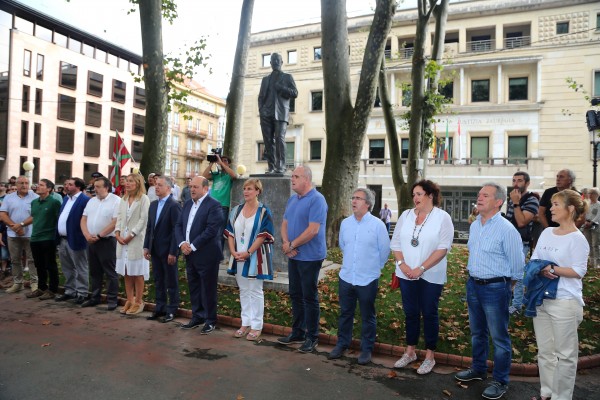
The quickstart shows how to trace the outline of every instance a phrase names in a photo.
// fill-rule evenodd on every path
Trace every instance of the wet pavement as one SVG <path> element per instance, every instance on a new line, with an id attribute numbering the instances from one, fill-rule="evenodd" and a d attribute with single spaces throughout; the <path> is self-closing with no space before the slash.
<path id="1" fill-rule="evenodd" d="M 376 356 L 369 366 L 357 366 L 355 352 L 339 360 L 329 361 L 326 356 L 331 347 L 320 346 L 314 354 L 301 354 L 293 348 L 277 344 L 274 336 L 263 336 L 258 343 L 231 338 L 235 328 L 222 326 L 209 335 L 201 335 L 199 329 L 184 331 L 178 325 L 188 321 L 179 318 L 168 324 L 145 320 L 148 312 L 135 316 L 122 316 L 116 311 L 105 311 L 105 305 L 94 308 L 81 308 L 73 304 L 25 298 L 25 292 L 11 295 L 0 293 L 0 400 L 59 399 L 73 398 L 78 400 L 93 399 L 278 399 L 480 399 L 485 383 L 477 382 L 464 389 L 455 383 L 452 375 L 456 368 L 437 366 L 429 376 L 418 376 L 413 368 L 393 370 L 394 358 Z M 600 399 L 600 369 L 579 372 L 574 399 Z M 537 378 L 520 378 L 514 377 L 504 399 L 527 399 L 537 394 L 539 386 Z"/>

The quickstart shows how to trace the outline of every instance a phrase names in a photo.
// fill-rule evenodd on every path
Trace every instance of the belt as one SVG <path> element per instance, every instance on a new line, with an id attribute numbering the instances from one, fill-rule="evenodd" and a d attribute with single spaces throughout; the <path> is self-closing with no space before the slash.
<path id="1" fill-rule="evenodd" d="M 483 279 L 472 277 L 469 278 L 474 281 L 475 284 L 481 285 L 485 285 L 493 283 L 503 282 L 507 282 L 511 281 L 511 277 L 497 277 L 493 278 Z"/>

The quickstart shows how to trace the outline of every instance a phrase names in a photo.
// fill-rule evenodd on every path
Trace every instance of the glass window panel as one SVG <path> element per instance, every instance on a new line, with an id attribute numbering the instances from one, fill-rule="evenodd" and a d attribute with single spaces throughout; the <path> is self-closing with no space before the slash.
<path id="1" fill-rule="evenodd" d="M 30 87 L 26 85 L 23 85 L 22 94 L 22 112 L 29 112 L 30 94 Z"/>
<path id="2" fill-rule="evenodd" d="M 452 100 L 454 96 L 453 89 L 454 89 L 453 84 L 453 82 L 449 82 L 444 85 L 440 85 L 439 89 L 439 93 L 444 96 L 444 98 L 448 100 Z"/>
<path id="3" fill-rule="evenodd" d="M 265 152 L 265 148 L 264 143 L 258 143 L 257 146 L 257 161 L 266 161 Z"/>
<path id="4" fill-rule="evenodd" d="M 286 142 L 286 167 L 289 168 L 294 168 L 295 164 L 295 143 L 293 142 Z"/>
<path id="5" fill-rule="evenodd" d="M 409 139 L 401 139 L 401 157 L 403 161 L 403 164 L 405 161 L 403 160 L 407 160 L 409 155 Z"/>
<path id="6" fill-rule="evenodd" d="M 24 50 L 23 65 L 23 75 L 28 77 L 31 76 L 31 70 L 32 54 L 30 50 Z"/>
<path id="7" fill-rule="evenodd" d="M 116 102 L 123 103 L 125 103 L 126 93 L 126 83 L 123 82 L 118 80 L 113 80 L 113 85 L 112 100 Z"/>
<path id="8" fill-rule="evenodd" d="M 72 89 L 76 89 L 77 81 L 77 66 L 71 64 L 66 62 L 61 62 L 60 81 L 59 79 L 60 86 L 66 87 Z"/>
<path id="9" fill-rule="evenodd" d="M 370 139 L 369 142 L 369 163 L 372 164 L 374 163 L 379 164 L 383 164 L 383 160 L 385 156 L 385 139 Z M 372 159 L 377 159 L 375 161 Z"/>
<path id="10" fill-rule="evenodd" d="M 36 89 L 35 106 L 35 114 L 40 115 L 42 114 L 43 96 L 43 90 L 41 89 Z"/>
<path id="11" fill-rule="evenodd" d="M 51 42 L 52 42 L 52 30 L 51 30 L 39 25 L 36 25 L 35 30 L 35 36 L 46 41 Z"/>
<path id="12" fill-rule="evenodd" d="M 62 127 L 58 127 L 57 129 L 56 152 L 63 153 L 74 153 L 74 130 Z"/>
<path id="13" fill-rule="evenodd" d="M 103 75 L 89 70 L 88 77 L 88 94 L 99 97 L 101 97 L 103 92 Z"/>
<path id="14" fill-rule="evenodd" d="M 314 60 L 321 60 L 322 58 L 322 56 L 321 47 L 315 47 L 314 50 Z"/>
<path id="15" fill-rule="evenodd" d="M 24 148 L 28 148 L 28 125 L 29 127 L 28 121 L 21 121 L 21 141 L 20 146 Z"/>
<path id="16" fill-rule="evenodd" d="M 124 130 L 124 119 L 125 111 L 114 108 L 111 108 L 111 120 L 110 127 L 111 131 L 113 131 L 117 130 L 121 132 Z"/>
<path id="17" fill-rule="evenodd" d="M 39 123 L 35 123 L 34 126 L 33 146 L 34 149 L 40 149 L 41 139 L 41 124 Z"/>
<path id="18" fill-rule="evenodd" d="M 322 141 L 320 140 L 314 140 L 310 141 L 310 159 L 313 160 L 320 160 L 322 159 L 321 152 L 321 147 Z"/>
<path id="19" fill-rule="evenodd" d="M 596 70 L 598 71 L 594 71 L 593 94 L 594 97 L 600 97 L 600 70 Z"/>
<path id="20" fill-rule="evenodd" d="M 484 80 L 472 80 L 472 102 L 488 102 L 490 98 L 490 82 L 489 78 Z"/>
<path id="21" fill-rule="evenodd" d="M 311 95 L 311 111 L 322 111 L 323 109 L 323 93 L 322 91 L 318 91 L 316 92 L 312 92 Z"/>
<path id="22" fill-rule="evenodd" d="M 82 52 L 81 51 L 81 42 L 77 40 L 70 37 L 69 36 L 68 47 L 69 49 L 78 53 Z"/>
<path id="23" fill-rule="evenodd" d="M 83 49 L 82 52 L 83 54 L 89 57 L 94 57 L 94 47 L 88 44 L 84 43 L 82 49 Z"/>
<path id="24" fill-rule="evenodd" d="M 508 154 L 509 160 L 507 161 L 511 164 L 519 163 L 522 164 L 526 163 L 527 155 L 527 136 L 510 136 L 508 139 Z"/>
<path id="25" fill-rule="evenodd" d="M 58 97 L 58 118 L 62 120 L 71 121 L 75 121 L 76 102 L 75 98 L 70 96 L 59 94 Z"/>
<path id="26" fill-rule="evenodd" d="M 108 53 L 107 60 L 108 64 L 112 65 L 117 66 L 118 62 L 118 57 L 112 54 Z"/>
<path id="27" fill-rule="evenodd" d="M 131 155 L 133 159 L 134 160 L 138 163 L 140 163 L 142 158 L 142 154 L 143 142 L 132 140 L 132 148 Z"/>
<path id="28" fill-rule="evenodd" d="M 55 31 L 54 34 L 54 43 L 62 47 L 66 48 L 67 46 L 67 38 L 66 36 Z"/>
<path id="29" fill-rule="evenodd" d="M 37 58 L 36 78 L 38 80 L 43 80 L 44 70 L 44 55 L 39 54 L 38 53 Z"/>
<path id="30" fill-rule="evenodd" d="M 521 78 L 509 78 L 509 101 L 520 100 L 528 100 L 528 77 L 523 77 Z"/>
<path id="31" fill-rule="evenodd" d="M 101 126 L 102 112 L 102 105 L 98 103 L 91 102 L 87 102 L 86 113 L 86 125 L 94 126 L 99 128 Z"/>
<path id="32" fill-rule="evenodd" d="M 145 131 L 145 116 L 133 113 L 133 127 L 132 131 L 134 135 L 136 135 L 143 136 Z"/>
<path id="33" fill-rule="evenodd" d="M 92 176 L 91 176 L 94 172 L 98 172 L 98 164 L 96 164 L 84 163 L 84 168 L 83 179 L 85 182 L 89 182 L 92 178 Z"/>
<path id="34" fill-rule="evenodd" d="M 68 178 L 72 176 L 72 162 L 68 161 L 56 160 L 55 165 L 55 183 L 62 183 Z"/>
<path id="35" fill-rule="evenodd" d="M 146 105 L 146 99 L 145 88 L 137 87 L 135 87 L 134 92 L 134 107 L 138 108 L 145 109 Z"/>
<path id="36" fill-rule="evenodd" d="M 101 138 L 100 134 L 93 133 L 89 132 L 86 132 L 86 138 L 84 146 L 84 156 L 100 157 L 100 148 Z"/>
<path id="37" fill-rule="evenodd" d="M 34 32 L 34 27 L 33 23 L 20 17 L 16 17 L 15 20 L 15 28 L 20 31 L 28 34 L 32 36 L 33 36 Z"/>
<path id="38" fill-rule="evenodd" d="M 476 163 L 480 161 L 484 163 L 488 163 L 489 153 L 489 137 L 472 137 L 471 140 L 471 154 L 472 162 Z"/>
<path id="39" fill-rule="evenodd" d="M 262 57 L 262 66 L 265 67 L 269 67 L 270 65 L 270 58 L 271 54 L 270 53 L 268 54 L 263 54 Z"/>
<path id="40" fill-rule="evenodd" d="M 297 51 L 295 50 L 291 50 L 293 51 L 288 51 L 288 64 L 296 64 L 297 62 Z"/>
<path id="41" fill-rule="evenodd" d="M 569 23 L 568 21 L 565 21 L 561 22 L 557 22 L 556 25 L 556 34 L 568 34 L 569 32 Z"/>
<path id="42" fill-rule="evenodd" d="M 97 48 L 96 47 L 95 54 L 95 59 L 102 62 L 106 62 L 107 60 L 107 53 L 104 51 Z"/>

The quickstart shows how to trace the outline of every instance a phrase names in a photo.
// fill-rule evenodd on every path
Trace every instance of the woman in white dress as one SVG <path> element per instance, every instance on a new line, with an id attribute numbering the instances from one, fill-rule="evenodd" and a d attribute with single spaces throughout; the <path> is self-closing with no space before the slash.
<path id="1" fill-rule="evenodd" d="M 144 281 L 149 279 L 149 261 L 143 257 L 143 246 L 150 202 L 145 193 L 145 188 L 142 176 L 138 174 L 129 174 L 125 182 L 125 195 L 121 201 L 115 231 L 117 243 L 117 253 L 116 270 L 120 275 L 124 276 L 127 299 L 126 304 L 121 308 L 120 313 L 129 315 L 141 313 L 144 309 L 143 295 L 144 291 Z"/>

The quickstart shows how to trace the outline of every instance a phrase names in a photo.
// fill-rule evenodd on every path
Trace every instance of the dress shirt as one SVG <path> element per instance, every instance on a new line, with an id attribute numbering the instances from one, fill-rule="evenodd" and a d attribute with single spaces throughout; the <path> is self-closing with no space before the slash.
<path id="1" fill-rule="evenodd" d="M 180 248 L 183 243 L 190 243 L 190 246 L 192 249 L 192 251 L 196 251 L 196 249 L 194 245 L 190 242 L 190 238 L 189 236 L 193 221 L 198 210 L 201 204 L 208 194 L 208 193 L 202 197 L 198 200 L 193 202 L 188 218 L 186 229 L 186 238 L 185 242 L 181 242 L 179 245 Z"/>
<path id="2" fill-rule="evenodd" d="M 158 222 L 159 218 L 166 201 L 170 196 L 170 194 L 168 195 L 163 197 L 158 200 L 156 216 L 155 223 Z"/>
<path id="3" fill-rule="evenodd" d="M 30 189 L 28 193 L 25 197 L 20 197 L 17 192 L 6 195 L 4 200 L 1 205 L 0 210 L 6 212 L 11 220 L 15 223 L 20 223 L 31 216 L 31 202 L 39 197 L 39 196 L 32 191 Z M 23 228 L 25 234 L 22 236 L 17 235 L 12 229 L 7 229 L 7 233 L 8 237 L 17 237 L 30 238 L 32 231 L 32 226 L 31 224 Z"/>
<path id="4" fill-rule="evenodd" d="M 343 263 L 339 275 L 340 279 L 350 284 L 357 286 L 365 286 L 379 278 L 381 270 L 389 257 L 390 251 L 390 241 L 386 226 L 382 221 L 368 212 L 359 220 L 353 215 L 343 220 L 340 228 L 339 239 L 340 248 L 343 253 Z"/>
<path id="5" fill-rule="evenodd" d="M 97 196 L 90 199 L 87 204 L 82 215 L 87 217 L 87 229 L 91 235 L 97 235 L 105 229 L 110 223 L 112 219 L 116 219 L 118 216 L 121 198 L 110 192 L 105 198 L 101 200 Z M 108 234 L 104 235 L 104 237 L 114 236 L 114 229 Z"/>
<path id="6" fill-rule="evenodd" d="M 72 196 L 68 196 L 68 199 L 60 215 L 58 222 L 58 231 L 60 236 L 67 236 L 68 232 L 67 231 L 67 221 L 70 211 L 74 204 L 76 200 L 81 194 L 81 191 L 76 194 Z"/>
<path id="7" fill-rule="evenodd" d="M 469 250 L 468 271 L 471 276 L 480 279 L 488 279 L 500 277 L 511 277 L 513 281 L 523 279 L 524 258 L 521 237 L 514 226 L 498 212 L 483 225 L 481 223 L 481 215 L 471 224 L 468 245 Z"/>

